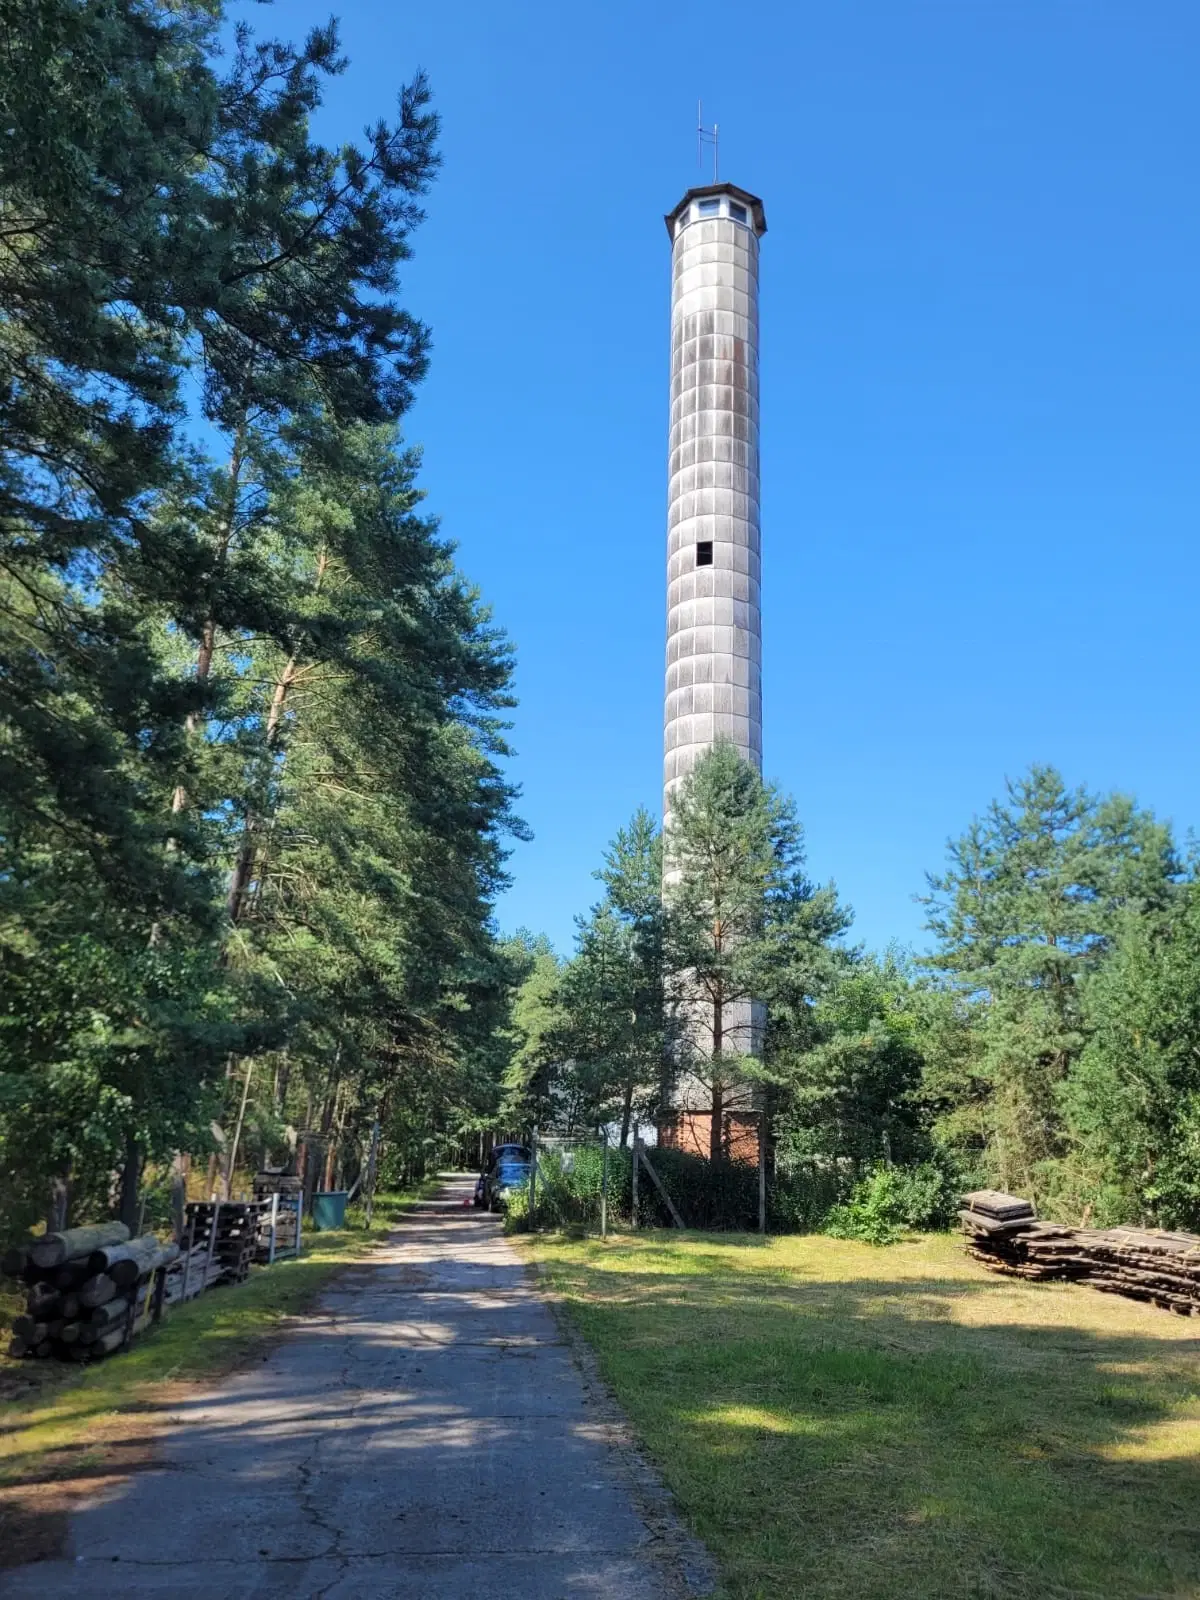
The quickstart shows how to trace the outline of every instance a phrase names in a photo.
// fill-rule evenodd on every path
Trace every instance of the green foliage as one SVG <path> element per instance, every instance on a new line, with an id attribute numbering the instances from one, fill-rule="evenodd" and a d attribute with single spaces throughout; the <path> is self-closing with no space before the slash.
<path id="1" fill-rule="evenodd" d="M 1200 885 L 1193 881 L 1184 886 L 1163 914 L 1126 914 L 1117 927 L 1112 952 L 1087 988 L 1086 1009 L 1089 1037 L 1077 1067 L 1063 1088 L 1061 1103 L 1072 1143 L 1060 1178 L 1061 1204 L 1077 1214 L 1087 1207 L 1097 1222 L 1150 1221 L 1169 1227 L 1200 1228 Z"/>
<path id="2" fill-rule="evenodd" d="M 1035 767 L 950 847 L 950 866 L 944 874 L 930 877 L 929 926 L 939 943 L 930 965 L 947 975 L 964 998 L 978 1002 L 978 1054 L 969 1062 L 954 1110 L 960 1113 L 957 1127 L 942 1132 L 977 1140 L 976 1153 L 997 1185 L 1035 1197 L 1049 1193 L 1071 1140 L 1063 1106 L 1088 1038 L 1086 995 L 1089 980 L 1103 967 L 1124 918 L 1153 916 L 1170 905 L 1180 873 L 1169 830 L 1124 796 L 1096 797 L 1081 789 L 1069 791 L 1053 768 Z M 975 1107 L 974 1127 L 960 1115 L 964 1102 Z"/>
<path id="3" fill-rule="evenodd" d="M 930 1162 L 911 1168 L 889 1167 L 881 1164 L 857 1183 L 846 1202 L 830 1209 L 823 1229 L 833 1237 L 859 1240 L 876 1245 L 895 1243 L 906 1230 L 942 1228 L 948 1225 L 957 1207 L 961 1185 L 941 1166 Z"/>
<path id="4" fill-rule="evenodd" d="M 849 1165 L 857 1171 L 880 1160 L 904 1163 L 919 1158 L 928 1148 L 927 1120 L 921 1087 L 930 1017 L 940 998 L 929 985 L 920 985 L 898 953 L 881 959 L 856 957 L 844 963 L 808 1010 L 799 1039 L 788 1035 L 780 1021 L 774 1024 L 770 1060 L 781 1090 L 775 1130 L 785 1152 Z"/>
<path id="5" fill-rule="evenodd" d="M 790 1029 L 793 1046 L 813 998 L 835 972 L 840 956 L 830 945 L 849 925 L 850 913 L 839 904 L 832 884 L 818 889 L 805 876 L 803 836 L 792 802 L 781 796 L 727 742 L 718 742 L 696 765 L 676 791 L 665 843 L 665 959 L 667 996 L 677 1016 L 676 1063 L 701 1088 L 709 1117 L 713 1165 L 724 1159 L 724 1123 L 730 1106 L 745 1102 L 747 1081 L 763 1075 L 756 1059 L 751 1007 L 764 1003 L 781 1033 Z"/>
<path id="6" fill-rule="evenodd" d="M 395 429 L 426 366 L 427 332 L 402 302 L 400 275 L 436 164 L 436 123 L 421 76 L 400 89 L 396 121 L 375 123 L 359 146 L 324 147 L 312 132 L 326 83 L 345 69 L 333 23 L 314 29 L 300 45 L 256 37 L 207 2 L 7 0 L 0 89 L 7 133 L 0 156 L 0 895 L 0 1230 L 20 1230 L 44 1212 L 51 1182 L 65 1187 L 77 1216 L 107 1210 L 116 1182 L 129 1221 L 148 1165 L 206 1151 L 242 1128 L 238 1160 L 285 1159 L 303 1143 L 319 1179 L 353 1175 L 376 1117 L 407 1173 L 498 1102 L 494 1040 L 513 977 L 490 932 L 507 834 L 521 833 L 501 771 L 512 654 L 420 504 L 416 458 Z"/>

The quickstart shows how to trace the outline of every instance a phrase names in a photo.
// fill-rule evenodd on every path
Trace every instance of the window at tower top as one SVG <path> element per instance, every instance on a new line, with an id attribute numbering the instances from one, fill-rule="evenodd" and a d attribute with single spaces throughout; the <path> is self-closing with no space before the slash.
<path id="1" fill-rule="evenodd" d="M 701 216 L 706 216 L 718 214 L 720 207 L 720 201 L 716 198 L 706 198 L 698 201 L 697 209 Z"/>
<path id="2" fill-rule="evenodd" d="M 748 213 L 746 207 L 731 201 L 729 207 L 729 212 L 731 219 L 744 224 L 748 219 Z"/>

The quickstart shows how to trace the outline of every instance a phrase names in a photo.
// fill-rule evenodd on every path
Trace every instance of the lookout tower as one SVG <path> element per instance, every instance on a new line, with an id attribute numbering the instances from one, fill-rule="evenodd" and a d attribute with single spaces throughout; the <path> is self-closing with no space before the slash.
<path id="1" fill-rule="evenodd" d="M 730 183 L 691 188 L 665 219 L 672 246 L 671 363 L 668 522 L 668 614 L 665 709 L 664 816 L 669 813 L 673 789 L 714 741 L 723 736 L 761 770 L 762 754 L 759 473 L 758 290 L 759 241 L 767 228 L 762 200 Z"/>
<path id="2" fill-rule="evenodd" d="M 664 720 L 664 823 L 669 816 L 675 789 L 718 738 L 728 739 L 745 759 L 762 770 L 760 575 L 758 260 L 766 222 L 762 200 L 730 183 L 691 188 L 665 219 L 672 246 L 671 355 L 667 578 L 667 648 Z M 673 1090 L 671 1108 L 659 1127 L 660 1142 L 708 1155 L 715 1133 L 731 1155 L 752 1159 L 757 1151 L 759 1117 L 750 1085 L 729 1085 L 718 1095 L 693 1073 L 683 1072 Z M 744 999 L 730 1004 L 722 1012 L 723 1048 L 749 1054 L 758 1053 L 765 1019 L 761 1004 Z M 698 1040 L 712 1037 L 715 1032 L 701 1002 L 690 1022 Z"/>

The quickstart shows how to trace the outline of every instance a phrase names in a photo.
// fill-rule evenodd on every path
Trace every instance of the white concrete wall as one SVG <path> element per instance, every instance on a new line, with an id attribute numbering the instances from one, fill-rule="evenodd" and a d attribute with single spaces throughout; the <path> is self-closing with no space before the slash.
<path id="1" fill-rule="evenodd" d="M 746 225 L 729 218 L 729 197 L 721 197 L 721 216 L 696 220 L 696 203 L 689 208 L 691 219 L 676 227 L 672 248 L 673 261 L 668 539 L 668 613 L 665 714 L 664 815 L 669 811 L 672 789 L 718 736 L 728 737 L 748 760 L 761 767 L 761 679 L 758 354 L 758 241 L 752 213 Z M 712 541 L 713 565 L 697 568 L 696 549 L 701 541 Z"/>

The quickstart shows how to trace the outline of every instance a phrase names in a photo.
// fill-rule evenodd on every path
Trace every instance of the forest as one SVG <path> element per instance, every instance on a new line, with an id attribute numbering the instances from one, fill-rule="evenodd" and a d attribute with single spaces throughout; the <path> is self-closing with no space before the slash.
<path id="1" fill-rule="evenodd" d="M 216 1190 L 253 1164 L 306 1158 L 326 1187 L 353 1180 L 377 1124 L 387 1172 L 402 1179 L 491 1128 L 612 1134 L 618 1146 L 663 1116 L 682 1073 L 706 1086 L 713 1172 L 729 1162 L 731 1119 L 748 1094 L 766 1109 L 776 1190 L 793 1185 L 792 1221 L 858 1229 L 944 1220 L 963 1184 L 993 1182 L 1064 1218 L 1200 1226 L 1200 885 L 1170 828 L 1129 798 L 1072 788 L 1048 765 L 1014 778 L 951 845 L 925 889 L 929 953 L 855 947 L 850 908 L 808 876 L 795 805 L 719 745 L 682 788 L 667 838 L 645 810 L 615 834 L 569 958 L 535 934 L 501 935 L 495 910 L 512 844 L 526 836 L 507 766 L 515 655 L 424 502 L 420 455 L 400 430 L 429 362 L 430 332 L 405 301 L 403 278 L 438 166 L 438 119 L 420 75 L 359 144 L 324 146 L 312 127 L 328 82 L 347 68 L 333 23 L 295 44 L 236 27 L 213 5 L 9 0 L 0 77 L 6 132 L 0 162 L 0 1235 L 114 1212 L 132 1225 L 188 1169 Z M 758 1045 L 687 1024 L 753 1003 L 767 1007 Z"/>
<path id="2" fill-rule="evenodd" d="M 1032 1198 L 1045 1216 L 1104 1225 L 1132 1221 L 1193 1228 L 1200 1224 L 1200 883 L 1166 826 L 1128 797 L 1070 789 L 1055 769 L 1038 765 L 1016 780 L 949 846 L 944 870 L 930 874 L 923 899 L 930 951 L 872 953 L 852 944 L 852 918 L 833 885 L 814 885 L 805 874 L 803 834 L 793 806 L 727 747 L 717 746 L 684 783 L 664 837 L 644 810 L 617 834 L 597 873 L 604 892 L 579 924 L 576 952 L 562 961 L 544 940 L 526 940 L 527 974 L 515 1000 L 508 1086 L 514 1114 L 576 1132 L 608 1123 L 623 1146 L 634 1122 L 660 1119 L 681 1070 L 699 1076 L 712 1122 L 711 1165 L 729 1157 L 720 1122 L 750 1089 L 769 1121 L 776 1225 L 820 1226 L 882 1241 L 902 1226 L 946 1225 L 963 1190 L 987 1184 Z M 766 1033 L 754 1055 L 736 1038 L 714 1041 L 711 1015 L 753 997 L 767 1004 Z M 699 1006 L 708 1026 L 689 1025 Z"/>
<path id="3" fill-rule="evenodd" d="M 329 1184 L 378 1118 L 392 1162 L 402 1166 L 449 1120 L 483 1109 L 510 967 L 491 930 L 508 838 L 522 834 L 503 769 L 513 654 L 423 503 L 418 457 L 399 430 L 428 362 L 429 331 L 404 303 L 401 277 L 437 166 L 437 119 L 421 76 L 400 87 L 393 114 L 358 144 L 327 148 L 312 133 L 325 86 L 346 68 L 333 23 L 296 45 L 233 26 L 216 5 L 19 0 L 5 8 L 0 212 L 0 1232 L 13 1233 L 41 1219 L 152 1215 L 172 1170 L 196 1162 L 216 1187 L 241 1163 L 286 1158 L 306 1136 Z"/>

